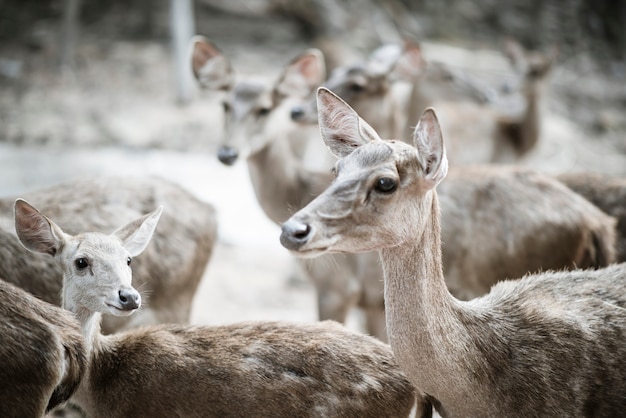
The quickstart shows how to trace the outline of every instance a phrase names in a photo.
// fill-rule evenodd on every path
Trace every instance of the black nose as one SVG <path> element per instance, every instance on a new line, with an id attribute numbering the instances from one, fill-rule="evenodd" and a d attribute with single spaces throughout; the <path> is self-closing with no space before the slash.
<path id="1" fill-rule="evenodd" d="M 139 308 L 141 303 L 141 298 L 139 294 L 136 290 L 132 289 L 126 290 L 119 290 L 119 299 L 121 306 L 122 310 L 134 310 Z"/>
<path id="2" fill-rule="evenodd" d="M 233 165 L 236 161 L 238 157 L 238 151 L 234 148 L 226 146 L 222 146 L 218 151 L 218 157 L 219 161 L 226 165 Z"/>
<path id="3" fill-rule="evenodd" d="M 296 250 L 303 246 L 309 239 L 311 234 L 311 228 L 308 224 L 304 224 L 293 220 L 289 220 L 282 224 L 282 232 L 280 238 L 281 244 L 287 249 L 292 250 Z"/>
<path id="4" fill-rule="evenodd" d="M 305 114 L 305 109 L 301 106 L 293 106 L 291 110 L 291 119 L 295 121 L 297 121 L 302 120 Z"/>

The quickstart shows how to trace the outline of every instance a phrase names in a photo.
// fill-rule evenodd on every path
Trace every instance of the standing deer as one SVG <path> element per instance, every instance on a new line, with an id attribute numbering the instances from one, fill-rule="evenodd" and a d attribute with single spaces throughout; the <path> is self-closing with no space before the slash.
<path id="1" fill-rule="evenodd" d="M 288 112 L 292 99 L 306 96 L 322 82 L 325 74 L 323 58 L 318 50 L 309 50 L 292 60 L 286 67 L 273 85 L 247 79 L 234 82 L 235 76 L 230 62 L 216 46 L 204 37 L 198 36 L 192 40 L 192 69 L 200 85 L 214 94 L 221 91 L 225 118 L 225 131 L 224 140 L 218 151 L 218 160 L 227 165 L 233 165 L 239 158 L 246 159 L 255 195 L 264 213 L 278 225 L 324 190 L 333 178 L 330 172 L 313 169 L 303 163 L 301 156 L 292 148 L 294 138 L 302 135 L 302 128 L 290 121 Z M 379 267 L 376 252 L 368 256 L 354 255 L 329 255 L 316 260 L 298 260 L 301 269 L 316 288 L 319 320 L 330 319 L 345 323 L 349 310 L 358 305 L 365 312 L 367 332 L 386 342 L 382 291 L 382 272 Z"/>
<path id="2" fill-rule="evenodd" d="M 15 227 L 21 243 L 31 251 L 53 257 L 63 271 L 62 305 L 78 318 L 87 347 L 88 367 L 73 400 L 91 417 L 241 417 L 251 415 L 258 417 L 329 416 L 362 417 L 407 417 L 417 412 L 427 412 L 428 403 L 420 397 L 418 405 L 414 389 L 400 370 L 388 346 L 374 338 L 350 331 L 333 321 L 310 324 L 295 324 L 283 322 L 248 322 L 214 327 L 170 325 L 148 326 L 106 336 L 99 334 L 102 313 L 128 317 L 141 306 L 141 295 L 131 286 L 133 260 L 146 248 L 161 215 L 162 207 L 117 229 L 109 235 L 92 231 L 71 236 L 25 201 L 18 199 L 15 203 Z"/>
<path id="3" fill-rule="evenodd" d="M 401 367 L 419 391 L 433 398 L 438 412 L 448 417 L 620 416 L 626 406 L 626 263 L 594 271 L 550 272 L 497 283 L 487 295 L 465 302 L 457 300 L 447 291 L 442 264 L 439 202 L 435 187 L 447 176 L 448 164 L 440 128 L 433 109 L 426 109 L 413 134 L 414 146 L 401 141 L 384 140 L 342 100 L 323 87 L 318 93 L 321 132 L 325 143 L 338 158 L 335 181 L 326 191 L 282 225 L 281 244 L 299 256 L 313 257 L 329 252 L 355 252 L 379 250 L 384 270 L 386 314 L 390 343 Z"/>
<path id="4" fill-rule="evenodd" d="M 86 364 L 85 346 L 78 322 L 69 312 L 41 300 L 8 282 L 0 279 L 0 365 L 0 416 L 7 418 L 41 418 L 47 412 L 68 400 L 78 386 L 83 375 Z"/>
<path id="5" fill-rule="evenodd" d="M 549 176 L 523 169 L 486 166 L 456 168 L 441 189 L 444 224 L 444 272 L 450 289 L 457 298 L 468 299 L 487 293 L 493 284 L 505 278 L 518 278 L 529 272 L 551 269 L 607 266 L 614 258 L 614 220 Z M 222 161 L 233 163 L 240 154 L 246 157 L 257 199 L 268 217 L 279 224 L 322 192 L 331 182 L 331 175 L 306 169 L 300 160 L 290 152 L 286 137 L 284 119 L 281 107 L 270 107 L 264 116 L 264 120 L 254 125 L 249 121 L 255 114 L 231 111 L 227 114 L 228 126 L 238 125 L 247 135 L 227 135 L 220 154 Z M 321 258 L 302 261 L 310 263 L 309 273 L 318 293 L 320 318 L 343 321 L 349 309 L 358 301 L 365 307 L 369 332 L 385 340 L 382 273 L 377 254 L 373 252 L 356 256 L 328 254 Z M 287 91 L 286 84 L 301 93 L 321 79 L 314 70 L 321 68 L 315 61 L 319 55 L 306 53 L 291 62 L 273 87 L 257 87 L 257 91 L 266 91 L 265 95 L 270 96 L 272 91 Z M 228 70 L 220 76 L 210 69 L 220 67 L 211 61 L 225 62 L 226 58 L 217 51 L 206 62 L 198 58 L 211 56 L 205 52 L 198 52 L 194 61 L 196 74 L 204 74 L 218 85 L 234 77 Z M 235 94 L 228 97 L 228 109 L 255 109 L 259 97 L 245 94 L 249 102 Z M 199 40 L 195 47 L 209 48 Z M 327 261 L 330 256 L 336 257 L 332 264 Z"/>
<path id="6" fill-rule="evenodd" d="M 160 204 L 185 211 L 185 217 L 175 217 L 172 211 L 164 216 L 153 241 L 142 258 L 134 266 L 135 285 L 149 300 L 145 308 L 133 317 L 104 317 L 103 330 L 107 333 L 142 325 L 162 323 L 188 323 L 193 299 L 212 253 L 217 237 L 217 223 L 214 206 L 202 201 L 180 186 L 157 177 L 104 177 L 76 180 L 23 195 L 56 218 L 58 223 L 71 233 L 77 233 L 83 230 L 113 228 L 121 221 L 128 221 Z M 61 305 L 62 271 L 51 258 L 40 254 L 33 254 L 23 248 L 15 234 L 13 215 L 13 205 L 15 197 L 0 199 L 0 276 L 44 300 L 57 305 Z"/>

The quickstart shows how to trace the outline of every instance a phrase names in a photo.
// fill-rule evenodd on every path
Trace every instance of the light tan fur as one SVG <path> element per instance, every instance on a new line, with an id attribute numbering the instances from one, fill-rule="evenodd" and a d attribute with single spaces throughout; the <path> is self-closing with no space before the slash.
<path id="1" fill-rule="evenodd" d="M 323 139 L 340 159 L 336 166 L 337 178 L 327 190 L 283 224 L 281 238 L 283 245 L 297 255 L 311 257 L 330 252 L 380 251 L 385 277 L 385 296 L 387 323 L 391 346 L 401 366 L 419 391 L 434 398 L 437 410 L 444 417 L 612 416 L 621 414 L 626 406 L 624 374 L 626 370 L 626 263 L 594 271 L 551 272 L 498 283 L 487 295 L 465 302 L 455 299 L 448 291 L 444 280 L 441 247 L 439 200 L 435 189 L 446 177 L 448 165 L 441 131 L 433 109 L 427 109 L 416 127 L 412 145 L 401 141 L 383 140 L 344 102 L 329 90 L 320 89 L 318 96 Z"/>

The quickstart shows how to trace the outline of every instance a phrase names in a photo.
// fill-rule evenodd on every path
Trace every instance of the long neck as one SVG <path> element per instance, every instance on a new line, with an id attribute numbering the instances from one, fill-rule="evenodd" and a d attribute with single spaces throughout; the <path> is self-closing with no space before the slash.
<path id="1" fill-rule="evenodd" d="M 277 224 L 284 222 L 294 213 L 316 197 L 330 182 L 330 176 L 324 173 L 307 170 L 295 156 L 284 138 L 277 138 L 270 141 L 268 145 L 248 158 L 248 165 L 251 179 L 255 193 L 260 205 L 268 217 Z"/>
<path id="2" fill-rule="evenodd" d="M 381 250 L 381 258 L 384 270 L 386 318 L 391 347 L 400 364 L 414 382 L 425 382 L 426 386 L 421 388 L 433 395 L 438 392 L 438 381 L 458 372 L 455 368 L 457 350 L 468 350 L 468 341 L 461 317 L 465 315 L 463 304 L 452 297 L 447 288 L 443 277 L 439 217 L 439 206 L 436 193 L 432 191 L 424 198 L 422 210 L 424 215 L 422 228 L 412 240 L 402 245 Z M 443 367 L 445 373 L 440 373 Z"/>

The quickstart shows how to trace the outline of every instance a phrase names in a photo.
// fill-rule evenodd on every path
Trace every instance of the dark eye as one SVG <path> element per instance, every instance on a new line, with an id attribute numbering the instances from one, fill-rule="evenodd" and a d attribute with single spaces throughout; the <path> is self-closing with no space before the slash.
<path id="1" fill-rule="evenodd" d="M 131 266 L 129 265 L 131 265 L 131 261 L 132 261 L 131 257 L 128 257 L 127 260 L 127 265 Z"/>
<path id="2" fill-rule="evenodd" d="M 229 113 L 231 111 L 231 107 L 229 103 L 225 102 L 223 102 L 222 105 L 224 113 Z"/>
<path id="3" fill-rule="evenodd" d="M 394 179 L 390 178 L 383 177 L 378 179 L 375 186 L 375 190 L 382 193 L 390 193 L 394 191 L 396 189 L 397 185 L 396 181 Z"/>
<path id="4" fill-rule="evenodd" d="M 364 90 L 364 86 L 360 84 L 354 83 L 349 85 L 349 90 L 355 93 L 358 93 L 363 91 Z"/>
<path id="5" fill-rule="evenodd" d="M 75 265 L 77 269 L 82 270 L 88 267 L 88 262 L 86 258 L 82 258 L 82 257 L 75 260 Z"/>
<path id="6" fill-rule="evenodd" d="M 264 107 L 257 110 L 257 117 L 262 117 L 268 115 L 270 112 L 270 108 Z"/>

